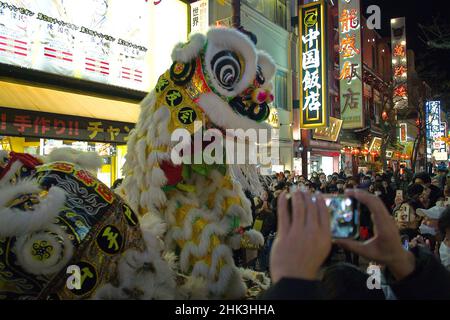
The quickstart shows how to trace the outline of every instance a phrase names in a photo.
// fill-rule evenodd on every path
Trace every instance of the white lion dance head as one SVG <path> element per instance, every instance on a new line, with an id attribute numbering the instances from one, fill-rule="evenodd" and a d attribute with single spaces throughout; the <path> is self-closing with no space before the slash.
<path id="1" fill-rule="evenodd" d="M 181 281 L 180 291 L 185 297 L 216 298 L 244 298 L 248 289 L 244 280 L 249 274 L 248 270 L 239 270 L 234 263 L 232 250 L 241 248 L 260 247 L 264 241 L 261 234 L 252 229 L 252 216 L 249 202 L 244 195 L 242 187 L 254 186 L 259 183 L 255 175 L 255 167 L 247 166 L 236 168 L 223 164 L 177 164 L 172 161 L 172 151 L 178 142 L 172 142 L 172 134 L 178 129 L 186 129 L 192 136 L 199 130 L 215 128 L 222 132 L 228 129 L 270 129 L 265 122 L 270 112 L 268 105 L 273 99 L 272 90 L 272 81 L 275 71 L 275 65 L 267 54 L 258 50 L 248 37 L 236 30 L 223 28 L 213 28 L 206 35 L 194 34 L 187 43 L 177 45 L 172 54 L 173 66 L 160 77 L 155 89 L 142 102 L 139 120 L 129 139 L 127 159 L 124 169 L 125 179 L 121 190 L 131 208 L 140 215 L 143 229 L 157 235 L 164 244 L 164 253 L 173 253 L 177 256 L 176 271 Z"/>

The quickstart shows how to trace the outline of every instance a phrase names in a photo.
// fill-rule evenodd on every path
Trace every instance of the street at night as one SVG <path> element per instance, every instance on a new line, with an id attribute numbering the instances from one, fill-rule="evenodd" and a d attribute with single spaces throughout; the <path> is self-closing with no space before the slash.
<path id="1" fill-rule="evenodd" d="M 16 301 L 51 300 L 54 307 L 73 300 L 152 300 L 143 311 L 152 308 L 164 319 L 251 317 L 285 319 L 307 306 L 314 315 L 321 307 L 304 301 L 356 301 L 364 310 L 366 301 L 450 300 L 450 24 L 446 2 L 441 0 L 194 0 L 0 0 L 0 302 L 3 310 Z M 103 305 L 104 313 L 118 307 Z M 286 301 L 302 301 L 300 306 Z"/>

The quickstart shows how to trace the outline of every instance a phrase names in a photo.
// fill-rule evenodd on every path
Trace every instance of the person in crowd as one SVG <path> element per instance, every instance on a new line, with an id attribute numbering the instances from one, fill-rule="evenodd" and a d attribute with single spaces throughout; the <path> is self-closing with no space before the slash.
<path id="1" fill-rule="evenodd" d="M 328 184 L 326 175 L 323 173 L 319 175 L 319 185 L 318 190 L 323 193 L 327 193 L 328 191 Z"/>
<path id="2" fill-rule="evenodd" d="M 321 299 L 326 298 L 323 285 L 319 280 L 319 271 L 331 249 L 332 243 L 328 209 L 321 194 L 314 195 L 315 201 L 311 194 L 299 191 L 291 195 L 291 204 L 292 210 L 290 214 L 286 193 L 281 194 L 278 201 L 278 227 L 270 258 L 270 269 L 273 285 L 259 298 L 275 300 Z M 361 203 L 367 206 L 370 210 L 375 228 L 374 237 L 369 241 L 361 242 L 347 239 L 335 240 L 337 244 L 369 260 L 384 266 L 386 280 L 398 300 L 421 299 L 450 299 L 450 273 L 432 253 L 418 246 L 410 250 L 405 250 L 401 243 L 401 239 L 396 225 L 380 198 L 360 190 L 347 190 L 346 194 L 357 199 Z"/>
<path id="3" fill-rule="evenodd" d="M 382 181 L 381 183 L 382 193 L 381 198 L 383 202 L 389 210 L 393 209 L 394 205 L 394 200 L 396 196 L 396 194 L 389 184 L 389 177 L 386 175 Z"/>
<path id="4" fill-rule="evenodd" d="M 445 187 L 447 178 L 448 170 L 448 169 L 445 163 L 441 163 L 438 167 L 438 174 L 439 188 L 443 191 Z"/>
<path id="5" fill-rule="evenodd" d="M 345 188 L 345 180 L 343 179 L 338 179 L 336 185 L 337 189 L 337 193 L 340 194 L 344 194 Z"/>
<path id="6" fill-rule="evenodd" d="M 429 207 L 434 207 L 438 201 L 442 198 L 443 198 L 443 189 L 433 184 L 430 175 L 425 172 L 420 172 L 416 174 L 413 177 L 412 183 L 420 184 L 430 189 L 429 203 Z"/>
<path id="7" fill-rule="evenodd" d="M 447 207 L 442 213 L 438 221 L 438 227 L 440 234 L 442 240 L 439 247 L 439 257 L 442 264 L 450 271 L 450 207 Z"/>
<path id="8" fill-rule="evenodd" d="M 383 290 L 372 290 L 367 286 L 367 282 L 370 276 L 370 275 L 352 264 L 346 263 L 337 263 L 328 267 L 323 271 L 323 275 L 321 279 L 320 284 L 323 289 L 325 299 L 330 300 L 387 300 Z"/>
<path id="9" fill-rule="evenodd" d="M 266 244 L 270 235 L 276 231 L 276 215 L 271 206 L 271 202 L 269 200 L 269 193 L 265 190 L 258 201 L 258 204 L 256 210 L 256 216 L 255 216 L 253 228 L 258 231 L 262 234 L 264 238 Z M 258 251 L 258 261 L 259 271 L 267 271 L 269 264 L 268 256 L 269 251 L 266 245 Z"/>

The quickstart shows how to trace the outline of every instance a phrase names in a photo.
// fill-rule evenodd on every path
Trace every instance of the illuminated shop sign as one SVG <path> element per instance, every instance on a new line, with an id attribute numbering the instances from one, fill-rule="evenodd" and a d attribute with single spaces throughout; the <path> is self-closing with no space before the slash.
<path id="1" fill-rule="evenodd" d="M 327 127 L 329 122 L 327 95 L 327 75 L 326 56 L 325 25 L 325 14 L 326 6 L 323 1 L 313 2 L 313 3 L 301 6 L 299 15 L 300 19 L 300 60 L 301 79 L 300 80 L 300 94 L 301 98 L 300 127 L 306 129 L 310 129 L 323 127 Z"/>
<path id="2" fill-rule="evenodd" d="M 328 141 L 335 142 L 338 140 L 341 130 L 343 121 L 339 119 L 332 117 L 330 117 L 330 124 L 328 127 L 315 129 L 313 137 L 315 139 L 324 140 Z"/>
<path id="3" fill-rule="evenodd" d="M 191 3 L 191 33 L 206 33 L 208 29 L 209 25 L 209 9 L 208 0 L 202 0 Z"/>
<path id="4" fill-rule="evenodd" d="M 392 60 L 392 64 L 394 88 L 393 99 L 395 109 L 402 109 L 408 107 L 408 95 L 407 78 L 408 70 L 406 40 L 406 28 L 405 17 L 392 19 L 391 20 Z"/>
<path id="5" fill-rule="evenodd" d="M 129 133 L 134 127 L 134 123 L 127 123 L 89 118 L 71 116 L 56 114 L 6 108 L 0 108 L 0 136 L 17 136 L 65 140 L 75 140 L 93 142 L 100 142 L 124 144 L 127 142 Z"/>
<path id="6" fill-rule="evenodd" d="M 427 155 L 430 159 L 435 150 L 440 151 L 445 148 L 445 143 L 440 141 L 441 137 L 445 136 L 445 132 L 442 132 L 441 119 L 441 105 L 440 101 L 430 101 L 426 103 L 426 122 L 427 144 Z"/>
<path id="7" fill-rule="evenodd" d="M 0 0 L 0 63 L 12 65 L 36 70 L 135 90 L 148 92 L 161 72 L 171 66 L 159 57 L 169 56 L 174 44 L 185 40 L 187 33 L 187 20 L 185 25 L 183 18 L 187 18 L 186 4 L 177 0 L 163 1 L 155 5 L 143 0 L 16 0 Z M 174 21 L 180 24 L 176 28 L 169 28 Z"/>
<path id="8" fill-rule="evenodd" d="M 400 123 L 400 130 L 399 139 L 401 143 L 406 143 L 408 139 L 407 136 L 407 123 Z"/>
<path id="9" fill-rule="evenodd" d="M 361 30 L 360 7 L 359 0 L 339 0 L 339 41 L 340 73 L 339 73 L 340 87 L 341 119 L 343 120 L 343 129 L 350 129 L 361 128 L 364 126 L 363 107 L 363 93 L 362 70 L 361 45 Z"/>

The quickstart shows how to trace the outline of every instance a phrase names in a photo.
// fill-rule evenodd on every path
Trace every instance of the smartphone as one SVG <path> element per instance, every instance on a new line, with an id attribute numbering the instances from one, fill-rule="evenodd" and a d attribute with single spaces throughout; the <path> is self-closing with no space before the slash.
<path id="1" fill-rule="evenodd" d="M 359 227 L 360 223 L 359 219 L 360 211 L 360 203 L 354 198 L 342 195 L 327 195 L 324 195 L 325 203 L 329 209 L 330 217 L 330 226 L 333 238 L 338 239 L 357 238 L 359 235 Z"/>
<path id="2" fill-rule="evenodd" d="M 406 235 L 402 235 L 401 237 L 402 245 L 405 250 L 409 250 L 409 237 Z"/>

